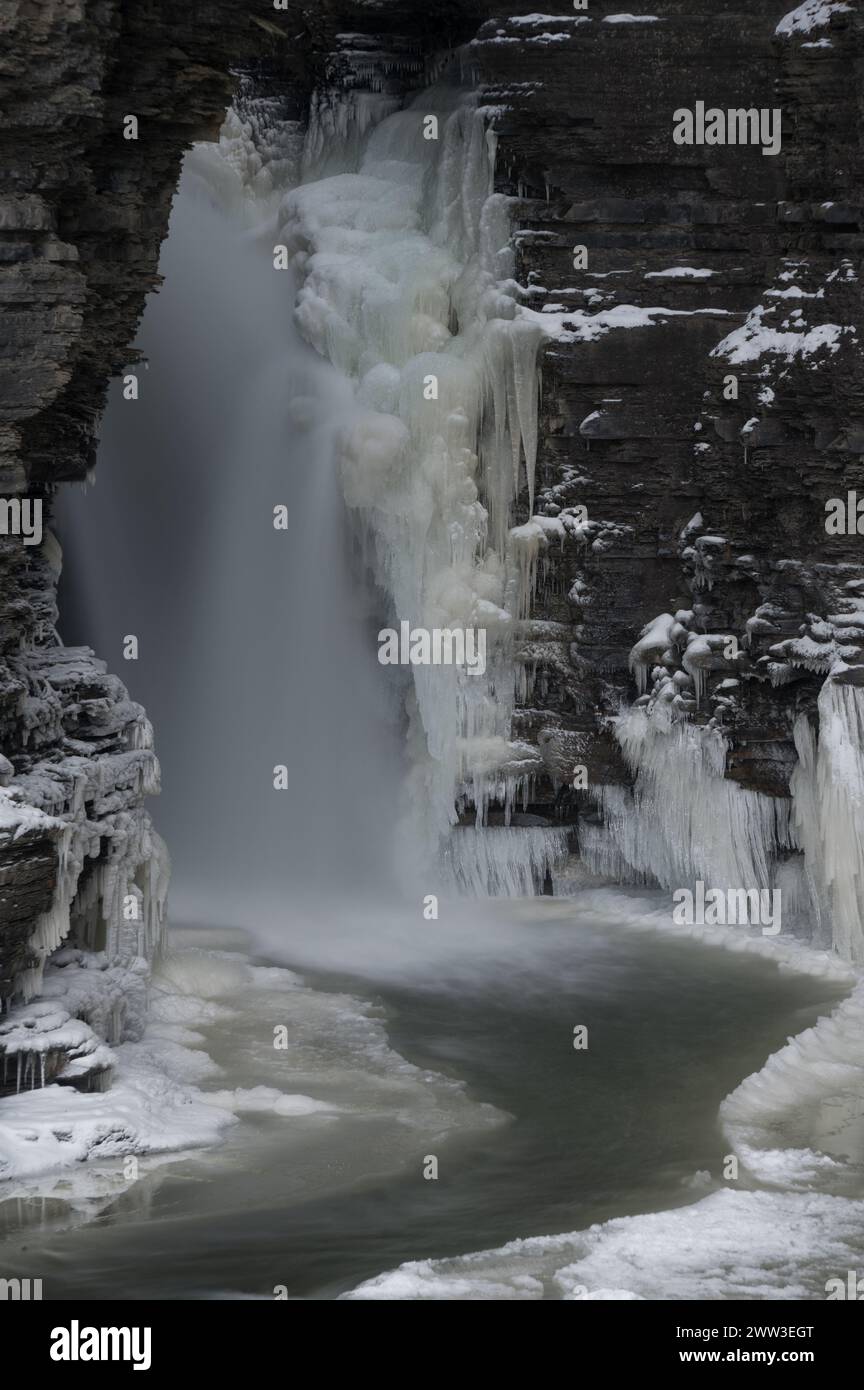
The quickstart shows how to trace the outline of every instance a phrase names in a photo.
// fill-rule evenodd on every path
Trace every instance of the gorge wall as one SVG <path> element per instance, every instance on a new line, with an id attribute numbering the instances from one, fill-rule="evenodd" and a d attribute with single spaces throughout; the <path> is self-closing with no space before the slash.
<path id="1" fill-rule="evenodd" d="M 43 1078 L 57 1072 L 76 1085 L 103 1085 L 107 1056 L 86 1028 L 75 1037 L 80 1062 L 69 1065 L 69 1012 L 92 1021 L 103 1036 L 133 1035 L 142 1018 L 141 972 L 112 976 L 113 965 L 152 955 L 162 930 L 168 857 L 144 807 L 144 797 L 159 790 L 159 771 L 146 715 L 117 676 L 87 648 L 65 648 L 56 632 L 60 549 L 50 529 L 52 499 L 59 484 L 86 483 L 95 462 L 100 418 L 110 377 L 137 369 L 130 350 L 146 296 L 158 283 L 158 259 L 184 152 L 194 140 L 216 136 L 238 80 L 232 65 L 254 65 L 263 89 L 271 68 L 290 73 L 297 60 L 280 38 L 278 26 L 259 21 L 252 6 L 197 4 L 181 14 L 172 3 L 123 4 L 116 0 L 51 0 L 44 5 L 13 4 L 2 16 L 2 191 L 0 296 L 5 330 L 0 348 L 0 491 L 5 499 L 27 498 L 42 505 L 42 542 L 24 544 L 7 523 L 0 538 L 0 993 L 0 1008 L 38 993 L 44 962 L 64 939 L 99 966 L 90 985 L 53 1012 L 34 1005 L 24 1027 L 6 1025 L 0 1091 L 21 1085 L 22 1054 L 40 1053 Z M 300 100 L 301 86 L 284 81 L 280 109 Z M 128 114 L 137 118 L 136 139 L 125 138 Z M 134 516 L 116 520 L 134 528 Z"/>
<path id="2" fill-rule="evenodd" d="M 49 0 L 37 10 L 16 3 L 5 22 L 1 301 L 8 330 L 0 351 L 0 494 L 43 500 L 47 529 L 54 490 L 91 474 L 108 379 L 136 367 L 129 355 L 146 294 L 158 283 L 158 258 L 183 153 L 193 141 L 216 136 L 230 100 L 270 101 L 275 121 L 305 124 L 313 89 L 336 104 L 354 90 L 402 97 L 422 87 L 456 49 L 496 132 L 495 188 L 509 198 L 516 253 L 514 293 L 542 332 L 538 457 L 533 508 L 523 473 L 511 521 L 538 582 L 530 615 L 519 627 L 515 655 L 529 676 L 511 736 L 535 751 L 525 806 L 534 817 L 566 827 L 592 867 L 624 877 L 649 877 L 658 852 L 633 833 L 631 789 L 666 763 L 680 772 L 687 819 L 686 768 L 724 790 L 712 813 L 753 823 L 781 860 L 804 848 L 803 806 L 811 805 L 810 857 L 825 859 L 828 811 L 843 819 L 860 768 L 853 757 L 848 803 L 832 799 L 831 773 L 844 737 L 854 730 L 864 672 L 864 586 L 857 533 L 827 534 L 825 503 L 864 486 L 864 423 L 857 254 L 861 245 L 861 14 L 854 4 L 666 0 L 637 17 L 597 0 L 582 9 L 436 0 L 417 3 L 126 3 L 122 0 Z M 48 529 L 40 546 L 0 536 L 0 1001 L 38 993 L 42 961 L 65 940 L 114 960 L 149 954 L 160 932 L 166 886 L 166 859 L 143 803 L 160 776 L 145 712 L 88 649 L 64 649 L 56 636 L 59 551 Z M 673 112 L 704 105 L 782 110 L 782 148 L 768 157 L 755 146 L 675 145 Z M 621 713 L 695 730 L 680 758 L 646 726 L 620 727 Z M 839 728 L 831 759 L 816 750 L 820 705 Z M 75 1084 L 100 1084 L 107 1064 L 96 1046 Z M 851 847 L 842 894 L 854 896 L 860 860 Z M 762 864 L 749 842 L 729 876 Z M 113 1030 L 134 1029 L 140 1011 L 121 1007 Z M 138 139 L 124 139 L 124 117 L 138 118 Z"/>

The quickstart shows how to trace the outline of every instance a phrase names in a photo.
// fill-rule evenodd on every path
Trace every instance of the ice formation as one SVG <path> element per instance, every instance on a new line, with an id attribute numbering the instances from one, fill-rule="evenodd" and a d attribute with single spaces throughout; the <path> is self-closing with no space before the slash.
<path id="1" fill-rule="evenodd" d="M 580 854 L 591 870 L 608 878 L 675 888 L 700 879 L 718 888 L 780 888 L 786 921 L 803 923 L 814 947 L 829 945 L 843 961 L 864 962 L 864 692 L 829 676 L 819 696 L 819 733 L 802 713 L 793 730 L 799 761 L 791 780 L 791 799 L 777 798 L 744 788 L 725 776 L 728 741 L 714 720 L 704 727 L 690 721 L 694 703 L 666 673 L 654 694 L 609 721 L 635 780 L 631 790 L 617 785 L 599 786 L 592 795 L 603 817 L 600 826 L 584 820 L 580 826 Z M 666 613 L 645 628 L 630 661 L 643 690 L 651 660 L 657 660 L 675 621 Z M 683 667 L 690 672 L 698 703 L 700 684 L 693 643 L 684 649 Z M 714 655 L 707 638 L 703 640 L 706 661 Z"/>
<path id="2" fill-rule="evenodd" d="M 471 896 L 529 897 L 543 884 L 547 874 L 553 873 L 565 860 L 568 852 L 568 831 L 564 828 L 550 829 L 543 827 L 465 827 L 452 834 L 447 841 L 444 853 L 455 884 Z"/>
<path id="3" fill-rule="evenodd" d="M 799 762 L 791 781 L 794 823 L 803 851 L 815 914 L 826 911 L 833 928 L 834 947 L 844 959 L 864 963 L 864 694 L 860 687 L 842 684 L 831 676 L 823 684 L 818 703 L 819 722 L 818 747 L 807 716 L 800 715 L 794 731 Z"/>
<path id="4" fill-rule="evenodd" d="M 50 907 L 37 919 L 27 944 L 26 964 L 15 979 L 16 1002 L 0 1020 L 0 1094 L 20 1094 L 59 1083 L 64 1102 L 72 1089 L 93 1094 L 108 1086 L 115 1066 L 111 1045 L 139 1035 L 144 1025 L 148 963 L 158 955 L 163 939 L 169 867 L 166 849 L 141 801 L 159 788 L 159 767 L 152 749 L 152 731 L 141 707 L 130 701 L 124 687 L 88 649 L 53 645 L 27 652 L 30 668 L 37 673 L 30 697 L 31 737 L 35 750 L 52 737 L 51 719 L 58 689 L 90 696 L 82 704 L 104 741 L 97 751 L 83 738 L 65 737 L 60 757 L 38 760 L 0 792 L 0 837 L 42 834 L 56 855 L 56 881 Z M 106 697 L 93 699 L 94 689 Z"/>
<path id="5" fill-rule="evenodd" d="M 581 838 L 582 856 L 596 873 L 621 875 L 622 868 L 670 889 L 700 879 L 715 888 L 766 887 L 774 882 L 774 856 L 794 844 L 788 802 L 742 788 L 725 777 L 727 743 L 721 731 L 665 717 L 662 707 L 650 713 L 641 707 L 627 710 L 614 720 L 614 731 L 635 778 L 632 794 L 620 786 L 601 787 L 596 794 L 605 819 L 603 832 Z"/>
<path id="6" fill-rule="evenodd" d="M 795 1037 L 769 1058 L 762 1070 L 746 1078 L 723 1102 L 719 1115 L 725 1133 L 748 1173 L 759 1181 L 792 1188 L 808 1187 L 831 1191 L 860 1189 L 863 1161 L 859 1137 L 864 1091 L 864 988 L 859 979 L 856 989 L 834 1012 Z"/>
<path id="7" fill-rule="evenodd" d="M 412 1300 L 525 1301 L 556 1299 L 567 1301 L 639 1299 L 692 1300 L 796 1300 L 825 1297 L 825 1279 L 857 1264 L 864 1203 L 835 1196 L 725 1190 L 678 1209 L 616 1218 L 574 1233 L 517 1239 L 500 1248 L 450 1258 L 409 1262 L 365 1282 L 343 1298 L 368 1301 Z"/>
<path id="8" fill-rule="evenodd" d="M 511 653 L 515 624 L 527 613 L 539 539 L 513 533 L 513 503 L 524 486 L 533 512 L 538 400 L 537 352 L 547 330 L 518 306 L 513 284 L 508 199 L 493 192 L 495 141 L 491 116 L 463 87 L 442 80 L 397 113 L 390 98 L 376 93 L 318 94 L 304 160 L 308 180 L 284 198 L 279 230 L 300 280 L 296 317 L 309 342 L 356 382 L 357 411 L 341 442 L 345 497 L 368 531 L 375 572 L 397 619 L 422 628 L 484 628 L 490 655 L 484 677 L 445 667 L 415 667 L 409 696 L 412 803 L 423 815 L 422 840 L 445 846 L 460 809 L 472 806 L 481 826 L 492 794 L 508 812 L 539 761 L 511 742 L 510 727 L 517 675 Z M 494 881 L 526 886 L 559 853 L 559 834 L 552 831 L 507 837 L 513 872 L 502 874 L 493 862 L 500 849 L 482 851 Z M 434 118 L 440 138 L 425 138 Z"/>
<path id="9" fill-rule="evenodd" d="M 62 784 L 25 775 L 16 784 L 34 805 L 50 813 L 46 818 L 56 843 L 58 864 L 57 884 L 51 906 L 38 922 L 28 945 L 35 963 L 19 976 L 18 990 L 26 1001 L 39 992 L 45 963 L 67 937 L 74 912 L 80 934 L 89 944 L 128 961 L 140 956 L 151 958 L 157 954 L 163 937 L 169 872 L 168 851 L 142 807 L 128 804 L 129 799 L 158 791 L 158 765 L 150 749 L 134 749 L 127 753 L 93 758 L 66 758 L 60 768 L 65 777 Z M 86 804 L 91 807 L 92 819 L 80 814 Z M 126 908 L 131 897 L 137 902 L 133 911 Z"/>

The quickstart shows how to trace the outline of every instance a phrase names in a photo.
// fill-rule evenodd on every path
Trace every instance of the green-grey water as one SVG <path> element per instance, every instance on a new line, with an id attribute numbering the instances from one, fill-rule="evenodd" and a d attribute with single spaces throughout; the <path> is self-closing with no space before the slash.
<path id="1" fill-rule="evenodd" d="M 793 1034 L 811 1023 L 837 999 L 837 989 L 807 977 L 782 976 L 771 964 L 668 936 L 608 930 L 608 923 L 574 910 L 573 919 L 547 922 L 531 930 L 531 954 L 490 947 L 456 968 L 372 985 L 367 978 L 305 975 L 322 999 L 341 991 L 379 1004 L 392 1048 L 411 1063 L 467 1084 L 467 1110 L 445 1135 L 438 1110 L 387 1114 L 378 1100 L 343 1120 L 245 1115 L 220 1148 L 158 1167 L 82 1223 L 60 1203 L 31 1196 L 0 1207 L 7 1233 L 0 1255 L 16 1275 L 43 1278 L 46 1298 L 145 1299 L 272 1297 L 277 1286 L 293 1299 L 328 1299 L 402 1262 L 500 1246 L 515 1237 L 577 1230 L 614 1216 L 663 1209 L 694 1201 L 718 1184 L 724 1149 L 716 1118 L 721 1099 Z M 218 1086 L 278 1085 L 284 1090 L 308 1091 L 322 1043 L 318 1031 L 301 1038 L 303 1084 L 291 1086 L 291 1050 L 277 1055 L 268 1043 L 271 1015 L 244 1008 L 205 1031 L 206 1048 L 223 1069 Z M 587 1027 L 587 1049 L 573 1048 L 574 1027 Z M 438 1159 L 438 1179 L 423 1178 L 427 1158 Z M 476 1111 L 478 1101 L 500 1112 Z"/>

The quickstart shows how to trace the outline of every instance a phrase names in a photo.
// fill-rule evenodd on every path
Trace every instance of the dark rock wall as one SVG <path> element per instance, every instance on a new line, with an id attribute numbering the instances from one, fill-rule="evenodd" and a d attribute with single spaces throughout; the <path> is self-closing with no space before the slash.
<path id="1" fill-rule="evenodd" d="M 627 657 L 643 626 L 663 612 L 690 611 L 689 632 L 736 635 L 742 656 L 709 672 L 693 719 L 717 719 L 732 741 L 727 775 L 756 790 L 784 796 L 795 757 L 790 733 L 796 709 L 811 708 L 830 662 L 838 658 L 836 631 L 816 627 L 820 650 L 805 668 L 794 645 L 816 619 L 852 610 L 860 573 L 860 537 L 826 535 L 824 503 L 863 483 L 860 283 L 855 269 L 861 245 L 861 15 L 840 9 L 825 27 L 783 38 L 773 32 L 791 4 L 670 3 L 646 6 L 662 23 L 601 23 L 619 6 L 590 4 L 591 23 L 490 21 L 474 44 L 490 103 L 502 105 L 498 167 L 502 188 L 526 197 L 519 225 L 519 277 L 533 305 L 596 313 L 624 305 L 667 308 L 652 325 L 550 346 L 545 352 L 538 512 L 584 504 L 606 538 L 602 546 L 551 548 L 534 615 L 571 627 L 572 646 L 551 639 L 525 726 L 544 746 L 550 770 L 564 776 L 568 762 L 586 762 L 592 783 L 623 779 L 623 772 L 597 718 L 636 696 Z M 708 106 L 782 109 L 782 150 L 775 158 L 751 147 L 677 146 L 672 139 L 672 113 L 701 99 Z M 803 312 L 789 330 L 829 323 L 851 329 L 808 357 L 758 353 L 737 365 L 711 351 L 760 304 L 772 312 L 761 321 L 778 329 L 791 311 Z M 862 677 L 860 618 L 851 616 L 840 645 L 850 681 Z M 684 265 L 713 272 L 696 279 L 657 277 L 657 272 Z M 588 247 L 588 273 L 572 269 L 572 247 Z M 681 647 L 672 649 L 657 682 L 681 667 Z M 738 400 L 723 399 L 726 374 L 738 375 Z M 703 520 L 682 540 L 681 532 L 698 512 Z M 724 317 L 691 312 L 723 309 Z"/>

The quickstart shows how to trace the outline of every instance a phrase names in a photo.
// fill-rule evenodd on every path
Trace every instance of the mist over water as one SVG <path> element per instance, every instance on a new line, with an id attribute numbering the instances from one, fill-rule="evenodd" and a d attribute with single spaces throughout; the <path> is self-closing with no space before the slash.
<path id="1" fill-rule="evenodd" d="M 61 627 L 66 641 L 93 646 L 145 707 L 155 727 L 164 788 L 152 811 L 172 855 L 171 921 L 251 927 L 278 939 L 283 920 L 332 902 L 394 899 L 393 831 L 398 812 L 401 744 L 397 699 L 376 659 L 376 622 L 350 534 L 337 475 L 335 436 L 352 402 L 349 384 L 302 342 L 294 325 L 292 275 L 272 268 L 272 235 L 248 229 L 242 204 L 227 205 L 197 172 L 192 152 L 177 196 L 161 263 L 165 286 L 148 303 L 140 335 L 139 400 L 123 400 L 121 383 L 114 386 L 104 426 L 96 484 L 63 499 L 58 523 L 65 550 Z M 121 660 L 125 635 L 139 637 L 139 661 Z M 288 507 L 288 530 L 274 529 L 274 506 Z M 274 766 L 287 767 L 287 790 L 274 790 Z"/>

